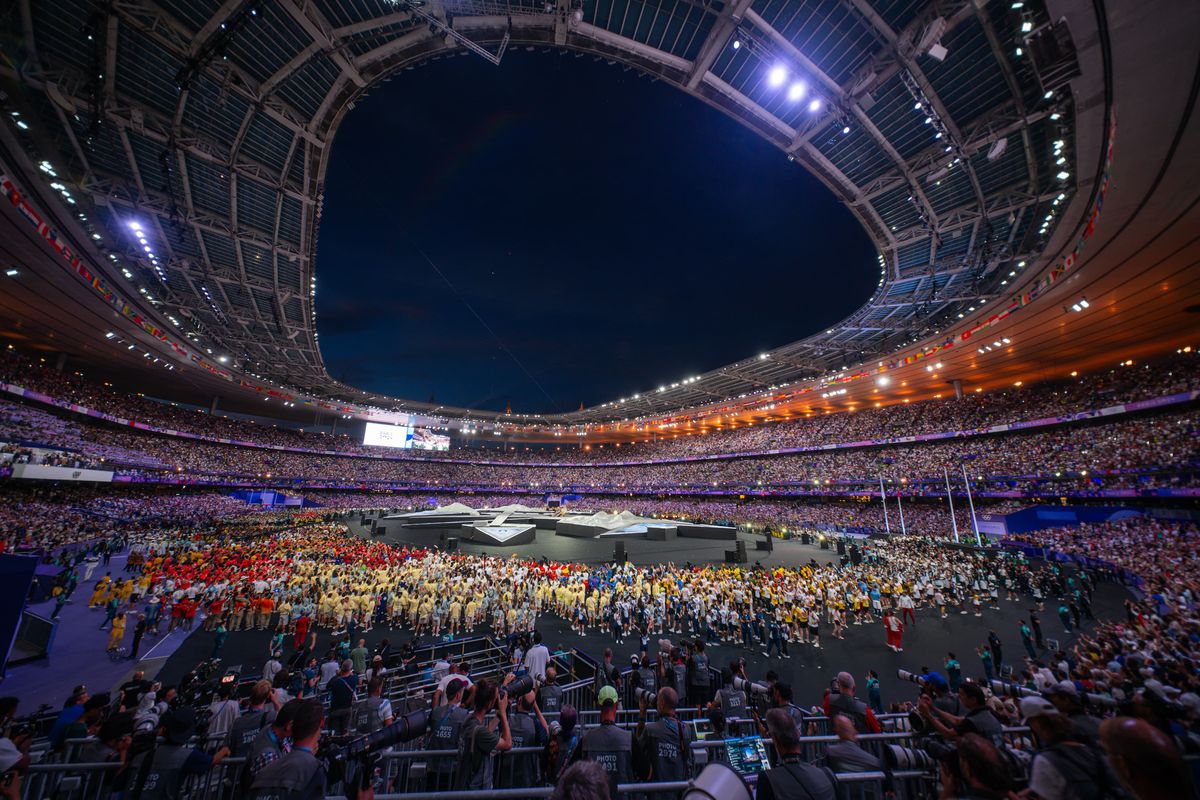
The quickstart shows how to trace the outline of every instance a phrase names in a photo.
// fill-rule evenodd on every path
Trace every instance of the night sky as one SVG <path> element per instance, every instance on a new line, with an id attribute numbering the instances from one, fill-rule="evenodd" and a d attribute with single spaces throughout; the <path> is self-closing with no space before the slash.
<path id="1" fill-rule="evenodd" d="M 837 321 L 866 302 L 879 276 L 874 249 L 860 225 L 815 178 L 741 125 L 666 85 L 587 57 L 512 51 L 498 68 L 475 56 L 441 60 L 400 74 L 357 105 L 336 136 L 327 178 L 317 262 L 317 324 L 325 363 L 334 377 L 364 389 L 423 401 L 514 412 L 568 411 L 654 388 L 804 337 Z"/>

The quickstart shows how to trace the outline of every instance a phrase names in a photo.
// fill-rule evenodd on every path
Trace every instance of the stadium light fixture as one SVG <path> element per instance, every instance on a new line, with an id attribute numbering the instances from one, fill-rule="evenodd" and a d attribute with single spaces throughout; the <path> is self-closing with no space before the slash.
<path id="1" fill-rule="evenodd" d="M 789 87 L 787 96 L 790 101 L 798 101 L 804 97 L 807 91 L 806 85 L 802 82 L 799 81 L 794 83 Z"/>
<path id="2" fill-rule="evenodd" d="M 741 44 L 740 40 L 736 39 L 735 39 L 732 44 L 734 50 L 740 49 L 741 45 Z"/>
<path id="3" fill-rule="evenodd" d="M 15 268 L 10 268 L 5 271 L 5 275 L 9 277 L 14 277 L 18 275 L 19 271 Z"/>
<path id="4" fill-rule="evenodd" d="M 876 382 L 878 386 L 885 387 L 891 383 L 889 376 L 883 375 L 878 378 Z"/>
<path id="5" fill-rule="evenodd" d="M 809 104 L 808 108 L 810 112 L 816 112 L 820 110 L 822 105 L 821 101 L 818 99 L 813 99 Z"/>
<path id="6" fill-rule="evenodd" d="M 775 65 L 769 72 L 767 77 L 768 85 L 774 88 L 779 88 L 786 80 L 788 76 L 788 70 L 783 65 Z"/>

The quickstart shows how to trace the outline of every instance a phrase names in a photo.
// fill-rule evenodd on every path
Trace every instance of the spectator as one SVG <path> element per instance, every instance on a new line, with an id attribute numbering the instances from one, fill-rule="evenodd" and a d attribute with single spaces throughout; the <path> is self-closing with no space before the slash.
<path id="1" fill-rule="evenodd" d="M 1100 728 L 1100 742 L 1121 782 L 1133 795 L 1136 800 L 1173 800 L 1193 797 L 1194 787 L 1191 773 L 1170 737 L 1144 721 L 1128 717 L 1117 717 L 1105 721 Z"/>

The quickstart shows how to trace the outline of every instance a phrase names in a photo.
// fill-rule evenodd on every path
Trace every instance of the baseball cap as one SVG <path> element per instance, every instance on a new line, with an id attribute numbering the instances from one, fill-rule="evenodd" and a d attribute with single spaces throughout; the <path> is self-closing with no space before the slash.
<path id="1" fill-rule="evenodd" d="M 1019 706 L 1020 712 L 1023 718 L 1027 720 L 1035 717 L 1044 716 L 1051 716 L 1060 714 L 1056 707 L 1048 701 L 1040 697 L 1027 697 L 1021 699 Z"/>
<path id="2" fill-rule="evenodd" d="M 601 688 L 597 696 L 598 703 L 602 706 L 607 703 L 617 704 L 619 700 L 618 693 L 614 687 L 607 685 Z"/>
<path id="3" fill-rule="evenodd" d="M 948 687 L 947 681 L 940 673 L 933 671 L 925 674 L 923 678 L 926 683 L 938 689 L 943 689 Z"/>

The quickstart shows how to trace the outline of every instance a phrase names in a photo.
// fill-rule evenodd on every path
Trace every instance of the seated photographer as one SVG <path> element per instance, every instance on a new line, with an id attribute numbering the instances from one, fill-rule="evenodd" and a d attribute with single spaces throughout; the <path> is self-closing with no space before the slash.
<path id="1" fill-rule="evenodd" d="M 806 762 L 802 757 L 802 746 L 799 732 L 793 720 L 783 708 L 772 708 L 766 714 L 766 728 L 772 740 L 777 758 L 777 766 L 760 774 L 756 785 L 756 800 L 833 800 L 837 795 L 836 785 L 829 771 Z"/>
<path id="2" fill-rule="evenodd" d="M 474 685 L 474 712 L 464 721 L 460 737 L 460 753 L 457 786 L 463 789 L 494 789 L 493 758 L 494 753 L 509 751 L 513 746 L 507 712 L 510 700 L 493 682 L 485 679 Z M 486 720 L 486 716 L 494 707 L 497 716 L 489 724 Z M 512 682 L 514 677 L 511 672 L 504 680 L 504 686 Z"/>
<path id="3" fill-rule="evenodd" d="M 994 743 L 999 743 L 1002 737 L 1002 724 L 987 706 L 984 690 L 976 683 L 965 683 L 960 686 L 958 693 L 960 702 L 967 712 L 961 717 L 943 711 L 934 706 L 932 699 L 928 694 L 922 694 L 919 701 L 918 712 L 921 716 L 931 726 L 932 730 L 947 739 L 956 739 L 967 734 L 979 734 Z"/>
<path id="4" fill-rule="evenodd" d="M 600 725 L 586 731 L 574 756 L 575 760 L 584 759 L 598 762 L 608 774 L 610 795 L 616 797 L 618 784 L 634 782 L 633 759 L 633 736 L 631 732 L 616 725 L 618 698 L 615 688 L 606 685 L 600 691 L 597 699 L 600 710 Z"/>
<path id="5" fill-rule="evenodd" d="M 783 711 L 793 722 L 796 726 L 798 731 L 804 731 L 806 723 L 805 712 L 792 702 L 793 694 L 790 684 L 782 682 L 776 682 L 771 688 L 771 694 L 772 710 L 777 709 Z M 751 714 L 761 735 L 765 737 L 769 734 L 767 725 L 754 706 L 751 706 Z"/>
<path id="6" fill-rule="evenodd" d="M 516 698 L 516 708 L 509 716 L 509 727 L 514 748 L 544 747 L 548 741 L 548 725 L 537 704 L 535 691 L 531 689 L 528 692 Z M 507 755 L 502 763 L 503 779 L 500 784 L 507 788 L 521 788 L 537 785 L 539 781 L 539 756 L 535 753 L 520 753 Z"/>
<path id="7" fill-rule="evenodd" d="M 631 670 L 629 676 L 630 685 L 635 689 L 641 689 L 647 692 L 654 693 L 658 690 L 658 675 L 652 667 L 647 654 L 643 652 L 640 656 L 635 654 L 631 656 Z"/>
<path id="8" fill-rule="evenodd" d="M 849 672 L 838 672 L 831 690 L 826 692 L 823 704 L 823 709 L 826 716 L 832 718 L 839 715 L 847 715 L 859 733 L 880 733 L 882 729 L 872 710 L 865 703 L 854 696 L 855 688 L 855 680 Z"/>
<path id="9" fill-rule="evenodd" d="M 691 733 L 676 716 L 678 700 L 676 692 L 670 686 L 659 690 L 656 697 L 657 721 L 647 724 L 648 695 L 639 694 L 639 722 L 634 734 L 635 770 L 642 779 L 658 782 L 687 780 L 690 776 L 690 749 Z M 679 794 L 674 792 L 650 793 L 649 800 L 670 800 Z"/>
<path id="10" fill-rule="evenodd" d="M 703 639 L 697 638 L 688 647 L 689 655 L 687 659 L 687 697 L 693 705 L 700 707 L 707 703 L 712 695 L 712 677 L 709 671 L 710 664 L 709 659 L 705 651 L 705 645 Z"/>
<path id="11" fill-rule="evenodd" d="M 1040 697 L 1028 697 L 1020 700 L 1020 711 L 1040 746 L 1033 759 L 1028 790 L 1022 793 L 1022 797 L 1031 797 L 1040 800 L 1073 800 L 1077 798 L 1101 798 L 1120 796 L 1118 780 L 1103 753 L 1093 746 L 1078 740 L 1074 724 L 1051 703 Z"/>
<path id="12" fill-rule="evenodd" d="M 839 741 L 826 747 L 825 764 L 836 773 L 851 772 L 867 772 L 883 770 L 882 760 L 866 751 L 858 744 L 858 732 L 850 718 L 842 713 L 832 719 L 833 731 Z"/>
<path id="13" fill-rule="evenodd" d="M 1011 788 L 1010 763 L 988 739 L 973 733 L 968 733 L 959 737 L 955 752 L 941 761 L 940 772 L 942 787 L 938 800 L 1007 800 Z"/>

